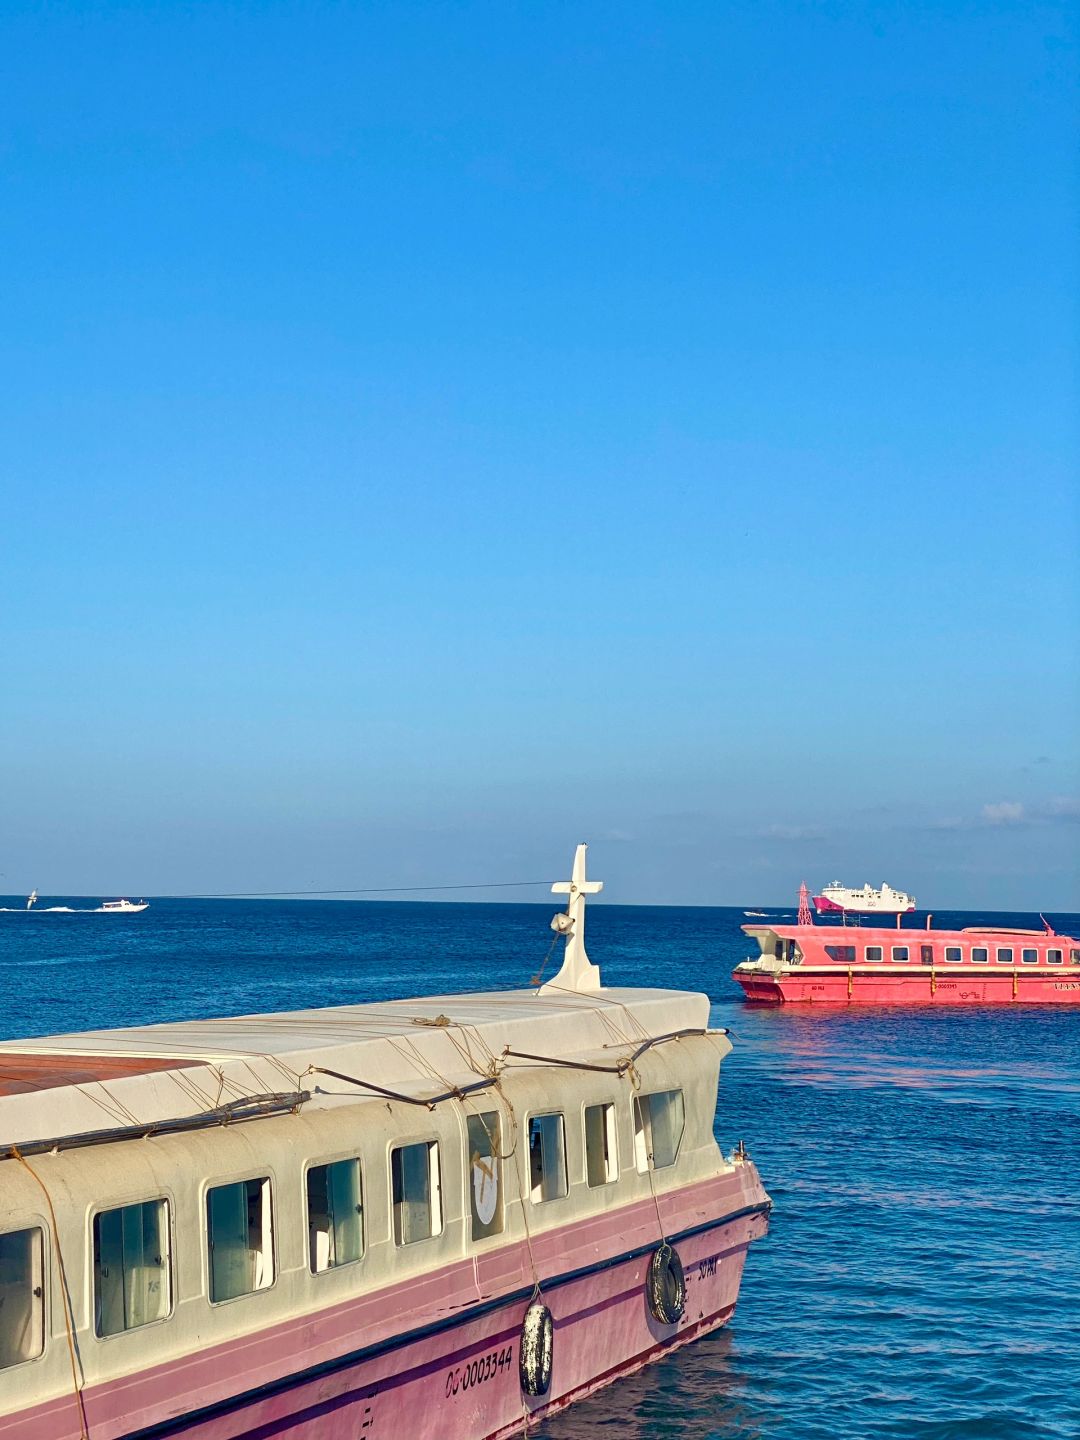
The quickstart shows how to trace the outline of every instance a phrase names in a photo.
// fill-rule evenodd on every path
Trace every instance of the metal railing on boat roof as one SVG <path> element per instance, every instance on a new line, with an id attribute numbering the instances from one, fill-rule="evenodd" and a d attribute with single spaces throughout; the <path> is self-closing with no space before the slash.
<path id="1" fill-rule="evenodd" d="M 226 1126 L 258 1118 L 293 1113 L 312 1097 L 309 1091 L 259 1094 L 228 1102 L 197 1114 L 98 1130 L 72 1133 L 57 1137 L 16 1142 L 0 1142 L 0 1160 L 141 1138 Z"/>

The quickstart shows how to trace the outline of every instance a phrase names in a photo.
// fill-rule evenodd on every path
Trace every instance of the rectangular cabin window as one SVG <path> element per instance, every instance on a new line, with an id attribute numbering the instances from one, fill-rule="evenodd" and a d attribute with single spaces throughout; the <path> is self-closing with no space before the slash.
<path id="1" fill-rule="evenodd" d="M 257 1178 L 210 1188 L 207 1193 L 206 1202 L 209 1255 L 209 1288 L 211 1303 L 218 1303 L 269 1287 L 274 1279 L 270 1184 L 269 1178 Z"/>
<path id="2" fill-rule="evenodd" d="M 0 1370 L 37 1358 L 44 1351 L 44 1236 L 41 1228 L 35 1227 L 0 1234 Z"/>
<path id="3" fill-rule="evenodd" d="M 931 944 L 921 944 L 920 951 L 921 963 L 925 965 L 933 965 L 934 961 L 934 946 Z"/>
<path id="4" fill-rule="evenodd" d="M 100 1337 L 115 1335 L 164 1318 L 171 1308 L 168 1204 L 163 1198 L 101 1212 L 93 1217 L 93 1238 L 95 1333 Z"/>
<path id="5" fill-rule="evenodd" d="M 1021 959 L 1023 964 L 1034 964 L 1038 963 L 1039 954 L 1037 950 L 1032 948 L 1024 948 L 1021 953 Z"/>
<path id="6" fill-rule="evenodd" d="M 685 1121 L 683 1093 L 680 1089 L 635 1097 L 634 1104 L 635 1128 L 635 1147 L 637 1168 L 642 1172 L 667 1168 L 676 1162 L 683 1134 Z"/>
<path id="7" fill-rule="evenodd" d="M 584 1122 L 587 1184 L 593 1189 L 617 1180 L 618 1174 L 616 1143 L 616 1114 L 614 1104 L 604 1103 L 585 1107 Z"/>
<path id="8" fill-rule="evenodd" d="M 880 946 L 866 946 L 864 953 L 867 962 L 880 962 L 883 957 L 883 948 Z"/>
<path id="9" fill-rule="evenodd" d="M 1070 964 L 1075 965 L 1080 965 L 1080 948 L 1070 948 Z"/>
<path id="10" fill-rule="evenodd" d="M 832 960 L 844 963 L 854 963 L 856 956 L 855 946 L 826 945 L 825 950 Z"/>
<path id="11" fill-rule="evenodd" d="M 440 1166 L 437 1141 L 428 1141 L 395 1148 L 391 1156 L 392 1199 L 395 1243 L 400 1246 L 418 1242 L 440 1233 L 442 1225 Z"/>
<path id="12" fill-rule="evenodd" d="M 949 963 L 959 963 L 963 959 L 961 947 L 957 946 L 946 946 L 944 954 L 945 961 Z"/>
<path id="13" fill-rule="evenodd" d="M 996 954 L 996 963 L 1010 964 L 1014 963 L 1014 951 L 1012 947 L 998 947 Z"/>
<path id="14" fill-rule="evenodd" d="M 502 1152 L 499 1114 L 493 1111 L 466 1117 L 469 1154 L 468 1179 L 472 1234 L 474 1241 L 501 1233 L 503 1229 L 503 1199 L 501 1191 L 501 1174 Z"/>
<path id="15" fill-rule="evenodd" d="M 973 947 L 971 954 L 972 961 L 978 963 L 984 963 L 988 962 L 988 949 L 984 947 Z"/>
<path id="16" fill-rule="evenodd" d="M 895 962 L 908 962 L 910 957 L 909 947 L 905 946 L 892 946 L 892 960 Z"/>
<path id="17" fill-rule="evenodd" d="M 530 1117 L 529 1125 L 529 1157 L 531 1198 L 534 1204 L 563 1197 L 568 1192 L 564 1117 L 560 1112 Z"/>
<path id="18" fill-rule="evenodd" d="M 1047 949 L 1047 962 L 1051 964 L 1062 964 L 1063 954 L 1061 949 Z M 1079 952 L 1073 952 L 1074 954 Z"/>
<path id="19" fill-rule="evenodd" d="M 309 1255 L 309 1268 L 313 1275 L 360 1260 L 363 1254 L 363 1206 L 360 1161 L 354 1157 L 326 1164 L 310 1166 L 306 1178 Z"/>

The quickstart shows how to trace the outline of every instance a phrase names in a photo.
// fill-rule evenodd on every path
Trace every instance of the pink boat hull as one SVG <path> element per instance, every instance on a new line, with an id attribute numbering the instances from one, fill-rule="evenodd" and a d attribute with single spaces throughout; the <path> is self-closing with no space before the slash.
<path id="1" fill-rule="evenodd" d="M 836 974 L 793 977 L 787 976 L 778 981 L 734 975 L 749 1001 L 766 1004 L 867 1005 L 1055 1004 L 1060 1005 L 1080 1005 L 1080 976 L 1049 980 L 1023 974 L 961 974 L 939 971 L 932 978 L 928 972 L 880 975 L 853 974 L 850 984 L 845 970 Z"/>
<path id="2" fill-rule="evenodd" d="M 524 1435 L 528 1420 L 547 1416 L 659 1356 L 725 1324 L 735 1307 L 748 1245 L 767 1231 L 769 1203 L 753 1165 L 746 1163 L 737 1176 L 728 1175 L 678 1196 L 663 1196 L 662 1209 L 700 1215 L 702 1202 L 725 1201 L 723 1211 L 674 1237 L 688 1286 L 684 1314 L 674 1326 L 657 1323 L 646 1302 L 646 1276 L 658 1235 L 630 1252 L 603 1258 L 607 1244 L 630 1219 L 612 1211 L 589 1243 L 593 1260 L 582 1267 L 582 1236 L 570 1240 L 568 1260 L 579 1267 L 550 1276 L 541 1293 L 554 1318 L 552 1382 L 544 1398 L 524 1397 L 518 1375 L 521 1323 L 534 1292 L 525 1288 L 476 1304 L 477 1290 L 460 1295 L 460 1314 L 448 1316 L 446 1300 L 455 1282 L 432 1275 L 430 1289 L 440 1317 L 423 1326 L 393 1333 L 393 1313 L 385 1313 L 387 1337 L 363 1349 L 328 1355 L 325 1331 L 333 1316 L 310 1317 L 310 1348 L 296 1347 L 297 1333 L 248 1337 L 243 1347 L 250 1355 L 246 1372 L 236 1348 L 190 1358 L 83 1394 L 93 1440 L 156 1440 L 174 1436 L 189 1440 L 507 1440 Z M 71 1398 L 0 1419 L 0 1440 L 78 1440 L 78 1412 Z M 533 1249 L 558 1256 L 558 1232 L 540 1237 Z M 202 1404 L 191 1405 L 192 1387 L 198 1383 Z M 638 1236 L 644 1206 L 629 1231 Z"/>

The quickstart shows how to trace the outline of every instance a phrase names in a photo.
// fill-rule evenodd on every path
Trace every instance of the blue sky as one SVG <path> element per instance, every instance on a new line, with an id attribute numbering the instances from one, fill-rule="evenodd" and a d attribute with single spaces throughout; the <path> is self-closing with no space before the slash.
<path id="1" fill-rule="evenodd" d="M 734 903 L 790 899 L 800 882 L 890 880 L 932 906 L 1080 908 L 1080 671 L 1076 11 L 1062 4 L 18 4 L 0 16 L 3 557 L 2 888 L 111 893 L 506 880 L 561 873 L 582 837 L 613 901 Z"/>

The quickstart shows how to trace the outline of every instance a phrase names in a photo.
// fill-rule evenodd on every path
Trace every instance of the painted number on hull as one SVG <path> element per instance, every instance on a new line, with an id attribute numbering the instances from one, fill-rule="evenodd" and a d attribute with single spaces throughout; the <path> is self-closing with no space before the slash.
<path id="1" fill-rule="evenodd" d="M 699 1262 L 697 1271 L 699 1280 L 711 1277 L 716 1274 L 718 1261 L 718 1257 L 711 1257 Z"/>
<path id="2" fill-rule="evenodd" d="M 500 1350 L 489 1352 L 478 1360 L 473 1360 L 469 1364 L 451 1369 L 447 1374 L 445 1390 L 446 1398 L 451 1398 L 489 1380 L 513 1364 L 513 1346 L 509 1345 Z"/>

